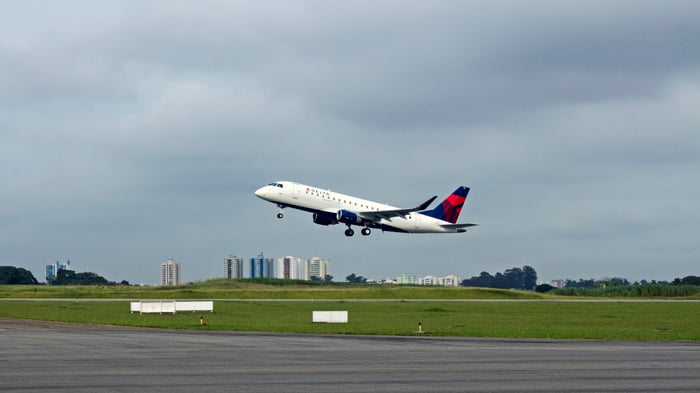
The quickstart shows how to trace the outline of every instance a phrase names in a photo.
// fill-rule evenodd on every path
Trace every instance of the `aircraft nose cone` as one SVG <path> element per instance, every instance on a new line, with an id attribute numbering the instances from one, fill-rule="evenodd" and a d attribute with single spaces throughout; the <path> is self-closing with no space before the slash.
<path id="1" fill-rule="evenodd" d="M 265 187 L 262 187 L 255 191 L 255 195 L 260 198 L 264 199 L 265 193 Z"/>

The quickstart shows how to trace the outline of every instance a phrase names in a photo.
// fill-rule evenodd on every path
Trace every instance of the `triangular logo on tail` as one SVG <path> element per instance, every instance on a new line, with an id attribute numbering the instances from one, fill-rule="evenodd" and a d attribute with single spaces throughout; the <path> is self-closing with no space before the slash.
<path id="1" fill-rule="evenodd" d="M 461 186 L 450 195 L 439 205 L 434 209 L 429 211 L 421 212 L 422 214 L 455 224 L 458 219 L 465 202 L 470 189 L 464 186 Z"/>

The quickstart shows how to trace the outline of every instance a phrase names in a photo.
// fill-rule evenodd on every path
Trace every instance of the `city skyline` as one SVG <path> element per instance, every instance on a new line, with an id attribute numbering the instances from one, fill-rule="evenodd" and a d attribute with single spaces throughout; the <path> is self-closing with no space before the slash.
<path id="1" fill-rule="evenodd" d="M 310 274 L 307 274 L 309 263 L 314 260 L 326 263 L 322 271 L 326 274 L 330 272 L 330 259 L 316 256 L 309 258 L 291 256 L 266 258 L 265 277 L 251 277 L 251 267 L 254 260 L 264 257 L 264 253 L 260 252 L 256 257 L 245 258 L 230 254 L 224 259 L 223 274 L 205 278 L 210 279 L 266 278 L 310 280 Z M 392 273 L 382 276 L 366 275 L 361 272 L 353 271 L 341 277 L 332 275 L 334 282 L 344 282 L 350 274 L 361 276 L 372 282 L 408 284 L 425 285 L 422 281 L 432 278 L 452 280 L 458 277 L 460 281 L 469 277 L 474 277 L 484 272 L 490 273 L 495 270 L 484 269 L 468 273 L 451 272 L 438 274 L 428 269 L 422 269 L 419 273 L 411 272 Z M 538 283 L 547 283 L 552 284 L 556 287 L 561 287 L 563 282 L 567 280 L 604 280 L 612 278 L 618 278 L 627 279 L 631 282 L 646 281 L 670 282 L 674 279 L 693 275 L 678 276 L 667 280 L 653 277 L 643 277 L 639 279 L 631 279 L 625 276 L 614 276 L 603 274 L 586 277 L 580 277 L 564 276 L 551 279 L 544 279 L 538 278 Z M 161 266 L 161 276 L 160 283 L 152 282 L 130 283 L 134 285 L 164 285 L 164 277 L 177 278 L 180 285 L 202 280 L 200 279 L 188 279 L 181 276 L 181 262 L 177 262 L 172 258 L 168 258 Z M 65 264 L 59 261 L 45 265 L 45 271 L 47 278 L 50 270 L 55 278 L 57 269 L 76 271 L 71 265 L 71 260 L 67 259 Z M 163 267 L 167 265 L 177 265 L 177 270 Z M 289 269 L 290 276 L 285 276 L 285 269 Z M 119 282 L 120 280 L 107 277 L 113 281 Z M 511 266 L 507 268 L 518 268 L 518 266 Z M 448 286 L 454 286 L 451 282 Z"/>

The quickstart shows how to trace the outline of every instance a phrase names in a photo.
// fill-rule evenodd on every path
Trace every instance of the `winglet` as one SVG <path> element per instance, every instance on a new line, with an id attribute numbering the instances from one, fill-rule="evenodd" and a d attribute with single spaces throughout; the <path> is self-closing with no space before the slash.
<path id="1" fill-rule="evenodd" d="M 417 211 L 421 211 L 427 209 L 430 204 L 437 198 L 437 194 L 436 196 L 434 196 L 417 207 L 416 208 L 415 210 Z"/>

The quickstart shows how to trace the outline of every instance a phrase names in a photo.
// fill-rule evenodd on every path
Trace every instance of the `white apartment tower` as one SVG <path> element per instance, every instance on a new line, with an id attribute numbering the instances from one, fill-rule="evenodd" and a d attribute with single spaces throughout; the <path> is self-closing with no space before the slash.
<path id="1" fill-rule="evenodd" d="M 291 256 L 286 257 L 277 259 L 276 273 L 275 278 L 282 279 L 293 279 L 300 280 L 304 278 L 303 269 L 304 266 L 303 259 Z"/>
<path id="2" fill-rule="evenodd" d="M 305 280 L 311 280 L 315 277 L 317 279 L 324 280 L 326 275 L 330 274 L 330 261 L 327 259 L 321 259 L 318 255 L 309 260 L 306 260 L 305 273 Z"/>
<path id="3" fill-rule="evenodd" d="M 168 259 L 166 262 L 161 264 L 161 279 L 160 286 L 175 286 L 180 285 L 180 281 L 181 267 L 180 263 L 173 262 L 173 259 Z"/>
<path id="4" fill-rule="evenodd" d="M 453 287 L 457 287 L 461 285 L 462 280 L 459 276 L 453 275 L 448 275 L 443 278 L 443 284 L 444 286 Z"/>
<path id="5" fill-rule="evenodd" d="M 230 256 L 224 259 L 224 277 L 228 279 L 240 279 L 244 278 L 243 272 L 244 266 L 244 262 L 243 258 L 237 257 L 233 255 L 228 255 Z"/>

